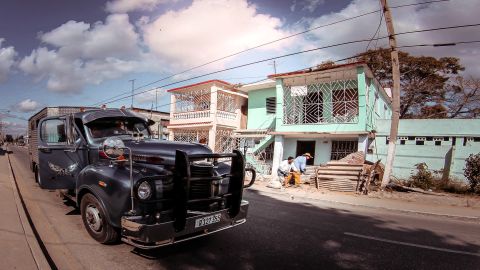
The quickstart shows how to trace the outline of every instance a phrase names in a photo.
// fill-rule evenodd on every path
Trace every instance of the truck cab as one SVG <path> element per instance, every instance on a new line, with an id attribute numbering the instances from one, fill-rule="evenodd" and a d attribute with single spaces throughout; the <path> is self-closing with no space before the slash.
<path id="1" fill-rule="evenodd" d="M 152 138 L 149 126 L 152 122 L 143 116 L 125 109 L 98 109 L 64 115 L 46 117 L 37 122 L 37 152 L 31 156 L 38 156 L 38 160 L 32 164 L 36 180 L 41 188 L 66 190 L 80 209 L 83 222 L 87 231 L 93 238 L 102 243 L 109 243 L 121 240 L 136 247 L 146 249 L 167 245 L 231 228 L 245 223 L 249 204 L 242 197 L 244 188 L 252 185 L 255 179 L 255 171 L 246 169 L 243 155 L 238 150 L 231 153 L 213 153 L 206 145 L 156 140 Z M 252 177 L 248 185 L 244 184 L 246 170 L 252 171 Z"/>

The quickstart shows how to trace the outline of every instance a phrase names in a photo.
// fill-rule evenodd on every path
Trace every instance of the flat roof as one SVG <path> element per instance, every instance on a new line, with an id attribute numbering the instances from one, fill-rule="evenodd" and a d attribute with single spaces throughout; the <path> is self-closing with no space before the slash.
<path id="1" fill-rule="evenodd" d="M 327 67 L 320 67 L 310 68 L 289 72 L 283 73 L 273 74 L 266 76 L 269 78 L 280 78 L 293 75 L 305 74 L 308 73 L 317 72 L 334 69 L 347 67 L 354 66 L 366 65 L 366 62 L 362 61 L 361 61 L 356 62 L 343 64 L 334 64 L 333 66 Z"/>
<path id="2" fill-rule="evenodd" d="M 174 88 L 167 90 L 167 92 L 171 92 L 183 89 L 197 86 L 207 84 L 212 84 L 217 83 L 222 84 L 229 87 L 233 87 L 235 86 L 225 81 L 214 79 L 215 80 L 210 80 L 197 83 L 192 84 L 179 87 Z"/>

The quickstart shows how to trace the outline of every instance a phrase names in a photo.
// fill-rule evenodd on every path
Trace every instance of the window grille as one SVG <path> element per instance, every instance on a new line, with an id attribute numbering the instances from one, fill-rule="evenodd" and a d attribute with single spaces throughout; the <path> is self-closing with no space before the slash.
<path id="1" fill-rule="evenodd" d="M 269 97 L 267 98 L 266 99 L 266 113 L 269 114 L 275 114 L 276 112 L 276 97 Z"/>
<path id="2" fill-rule="evenodd" d="M 176 92 L 172 94 L 175 96 L 176 103 L 175 101 L 175 113 L 186 112 L 210 110 L 210 89 L 208 88 L 206 89 L 199 89 L 181 92 Z"/>
<path id="3" fill-rule="evenodd" d="M 173 132 L 173 141 L 189 142 L 193 142 L 205 144 L 208 144 L 209 132 L 208 130 L 194 130 L 183 129 L 179 130 L 175 130 L 171 132 Z"/>
<path id="4" fill-rule="evenodd" d="M 218 99 L 217 106 L 217 110 L 223 111 L 230 112 L 234 113 L 236 110 L 238 106 L 234 95 L 227 93 L 219 91 L 218 93 L 217 91 L 217 101 Z"/>
<path id="5" fill-rule="evenodd" d="M 302 86 L 284 86 L 284 94 L 283 101 L 284 111 L 283 124 L 306 124 L 329 123 L 354 123 L 358 122 L 358 92 L 356 80 L 340 80 L 331 82 L 311 84 Z"/>
<path id="6" fill-rule="evenodd" d="M 331 160 L 339 160 L 347 156 L 347 155 L 358 151 L 358 142 L 356 141 L 332 141 Z"/>

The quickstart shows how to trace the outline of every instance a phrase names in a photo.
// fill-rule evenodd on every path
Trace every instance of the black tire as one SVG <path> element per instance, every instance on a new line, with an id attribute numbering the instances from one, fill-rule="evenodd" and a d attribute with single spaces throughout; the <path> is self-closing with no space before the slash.
<path id="1" fill-rule="evenodd" d="M 97 241 L 103 244 L 110 244 L 118 242 L 119 238 L 119 233 L 117 229 L 109 224 L 106 217 L 106 211 L 102 206 L 97 198 L 93 194 L 88 193 L 83 196 L 81 200 L 80 206 L 81 214 L 84 226 L 89 234 L 93 238 Z"/>
<path id="2" fill-rule="evenodd" d="M 35 180 L 36 184 L 37 182 L 40 187 L 41 187 L 41 180 L 39 170 L 38 165 L 35 165 L 34 170 Z"/>

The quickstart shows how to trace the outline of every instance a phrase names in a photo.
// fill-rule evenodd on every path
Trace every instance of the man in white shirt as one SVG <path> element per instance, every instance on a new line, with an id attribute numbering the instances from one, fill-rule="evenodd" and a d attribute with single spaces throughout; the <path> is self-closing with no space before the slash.
<path id="1" fill-rule="evenodd" d="M 281 183 L 282 184 L 288 185 L 288 183 L 290 180 L 292 175 L 291 173 L 292 171 L 296 171 L 298 170 L 295 166 L 293 157 L 288 157 L 288 159 L 284 160 L 281 162 L 277 171 L 278 179 Z"/>

